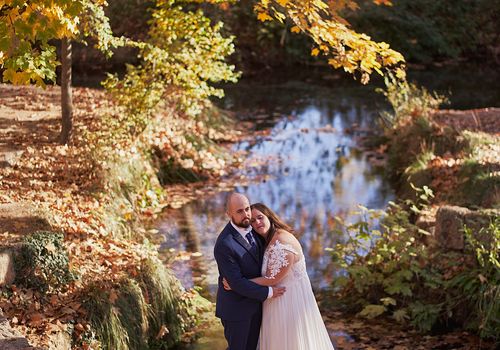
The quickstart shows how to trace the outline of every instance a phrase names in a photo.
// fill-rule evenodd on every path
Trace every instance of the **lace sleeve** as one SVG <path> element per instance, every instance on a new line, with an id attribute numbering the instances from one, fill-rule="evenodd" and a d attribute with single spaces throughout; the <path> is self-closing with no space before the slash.
<path id="1" fill-rule="evenodd" d="M 274 244 L 269 249 L 269 255 L 266 273 L 265 278 L 272 279 L 281 280 L 286 274 L 293 264 L 294 260 L 294 255 L 298 254 L 296 250 L 292 246 L 287 244 L 283 244 L 277 239 Z"/>

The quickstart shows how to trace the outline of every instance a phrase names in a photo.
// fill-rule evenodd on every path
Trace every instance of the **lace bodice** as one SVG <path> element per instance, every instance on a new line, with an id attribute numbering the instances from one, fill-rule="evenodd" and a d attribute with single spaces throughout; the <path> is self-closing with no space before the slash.
<path id="1" fill-rule="evenodd" d="M 280 285 L 291 283 L 295 279 L 299 279 L 307 275 L 303 253 L 298 251 L 289 244 L 285 244 L 277 239 L 273 244 L 267 247 L 264 255 L 262 267 L 262 276 L 269 279 L 276 279 L 282 277 L 281 274 L 285 273 L 285 277 L 280 281 Z M 295 261 L 294 256 L 298 256 L 299 260 Z"/>

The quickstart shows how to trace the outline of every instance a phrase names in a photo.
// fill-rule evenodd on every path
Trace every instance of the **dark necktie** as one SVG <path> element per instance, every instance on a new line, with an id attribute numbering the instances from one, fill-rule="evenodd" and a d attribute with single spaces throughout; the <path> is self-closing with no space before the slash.
<path id="1" fill-rule="evenodd" d="M 252 247 L 255 243 L 251 232 L 248 232 L 245 237 L 246 237 L 247 240 Z"/>

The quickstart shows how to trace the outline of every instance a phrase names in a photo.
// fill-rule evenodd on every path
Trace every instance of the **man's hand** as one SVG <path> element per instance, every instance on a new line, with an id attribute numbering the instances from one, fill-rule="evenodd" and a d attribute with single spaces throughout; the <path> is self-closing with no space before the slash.
<path id="1" fill-rule="evenodd" d="M 273 298 L 279 297 L 285 293 L 286 289 L 285 287 L 272 287 L 273 291 L 272 299 Z"/>
<path id="2" fill-rule="evenodd" d="M 224 289 L 228 291 L 232 290 L 229 284 L 225 278 L 223 278 L 223 285 Z"/>

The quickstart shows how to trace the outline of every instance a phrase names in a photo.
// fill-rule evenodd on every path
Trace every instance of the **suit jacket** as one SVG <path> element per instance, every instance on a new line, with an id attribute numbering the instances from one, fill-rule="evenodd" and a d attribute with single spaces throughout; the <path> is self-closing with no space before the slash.
<path id="1" fill-rule="evenodd" d="M 261 268 L 264 249 L 264 243 L 262 239 L 259 235 L 254 233 L 254 237 L 257 245 L 253 248 L 229 222 L 218 237 L 214 249 L 214 254 L 218 267 L 219 272 L 217 297 L 216 302 L 216 316 L 227 321 L 237 321 L 248 320 L 254 313 L 261 312 L 262 306 L 262 302 L 267 298 L 269 289 L 265 286 L 261 286 L 249 280 L 250 279 L 261 276 Z M 222 280 L 223 276 L 229 283 L 232 290 L 228 291 L 223 288 Z"/>

